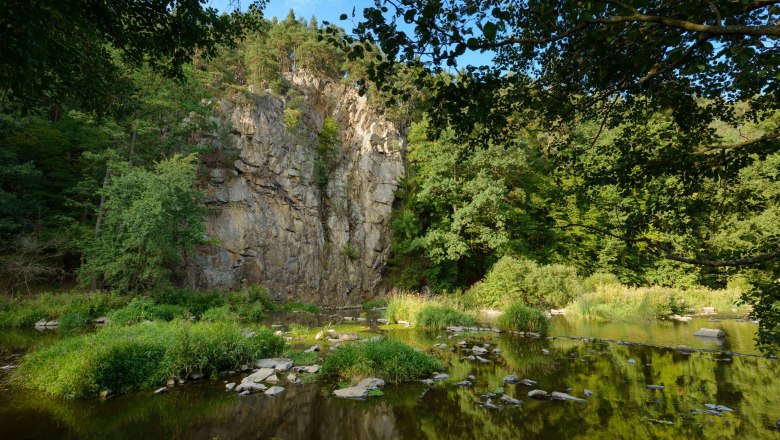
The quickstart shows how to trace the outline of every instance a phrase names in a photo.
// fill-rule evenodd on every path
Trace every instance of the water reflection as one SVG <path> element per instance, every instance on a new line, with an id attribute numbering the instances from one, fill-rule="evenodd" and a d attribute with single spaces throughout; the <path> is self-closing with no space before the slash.
<path id="1" fill-rule="evenodd" d="M 385 395 L 359 402 L 331 398 L 333 384 L 284 385 L 287 390 L 274 397 L 259 395 L 242 397 L 224 391 L 222 380 L 188 384 L 160 397 L 146 392 L 105 401 L 64 402 L 15 391 L 0 391 L 0 438 L 73 438 L 290 439 L 386 439 L 409 438 L 445 439 L 564 438 L 780 438 L 774 423 L 780 415 L 780 366 L 777 361 L 718 353 L 684 353 L 676 350 L 616 344 L 599 340 L 531 339 L 488 333 L 461 335 L 452 338 L 443 333 L 396 329 L 385 333 L 421 349 L 430 350 L 443 359 L 451 378 L 433 388 L 420 384 L 386 387 Z M 696 341 L 691 334 L 704 323 L 635 325 L 598 325 L 559 320 L 555 325 L 555 333 L 671 345 L 718 347 L 712 341 Z M 524 401 L 523 406 L 491 411 L 476 405 L 510 373 L 539 382 L 536 387 L 548 391 L 565 391 L 582 398 L 585 388 L 596 393 L 584 403 L 532 400 L 526 394 L 532 389 L 520 384 L 504 386 L 506 394 Z M 751 323 L 720 322 L 729 334 L 721 349 L 752 352 Z M 491 355 L 491 363 L 483 364 L 465 359 L 468 353 L 454 346 L 461 339 L 501 349 L 501 356 Z M 734 409 L 719 416 L 692 412 L 708 403 L 715 403 Z M 473 388 L 458 388 L 454 383 L 474 374 Z M 648 390 L 647 384 L 664 385 L 664 390 Z M 441 342 L 449 344 L 447 349 L 430 348 Z"/>

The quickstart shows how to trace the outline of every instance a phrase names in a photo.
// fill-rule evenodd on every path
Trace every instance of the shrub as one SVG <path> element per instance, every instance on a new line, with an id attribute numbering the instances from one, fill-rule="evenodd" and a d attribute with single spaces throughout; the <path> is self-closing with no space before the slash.
<path id="1" fill-rule="evenodd" d="M 63 339 L 51 345 L 39 348 L 26 355 L 11 377 L 13 382 L 23 387 L 59 397 L 74 398 L 95 395 L 104 390 L 114 393 L 122 393 L 145 388 L 161 383 L 170 377 L 184 378 L 195 372 L 209 375 L 266 357 L 278 355 L 284 347 L 284 341 L 266 329 L 258 330 L 254 336 L 246 337 L 238 324 L 225 322 L 205 323 L 193 323 L 183 320 L 167 323 L 157 322 L 131 326 L 109 326 L 95 333 Z"/>
<path id="2" fill-rule="evenodd" d="M 549 321 L 545 313 L 537 309 L 528 307 L 522 303 L 514 303 L 507 307 L 502 315 L 496 320 L 496 326 L 500 329 L 505 331 L 524 332 L 536 332 L 541 334 L 545 334 L 549 333 Z"/>
<path id="3" fill-rule="evenodd" d="M 594 273 L 583 280 L 582 285 L 584 292 L 590 292 L 594 291 L 599 288 L 609 285 L 614 285 L 621 284 L 619 279 L 614 275 L 610 273 Z"/>
<path id="4" fill-rule="evenodd" d="M 325 358 L 322 367 L 322 374 L 344 380 L 356 381 L 366 377 L 379 377 L 391 383 L 397 383 L 410 381 L 430 376 L 433 372 L 441 368 L 440 362 L 435 358 L 427 354 L 416 351 L 411 347 L 398 341 L 383 339 L 378 339 L 355 344 L 340 348 Z"/>
<path id="5" fill-rule="evenodd" d="M 156 304 L 153 299 L 145 297 L 137 297 L 132 300 L 125 307 L 115 310 L 108 315 L 110 325 L 131 325 L 139 323 L 145 320 L 157 320 L 170 321 L 176 318 L 184 318 L 188 313 L 184 307 L 176 304 Z"/>
<path id="6" fill-rule="evenodd" d="M 440 330 L 450 326 L 460 326 L 473 327 L 478 325 L 477 320 L 472 316 L 467 314 L 445 306 L 435 305 L 427 305 L 418 312 L 415 318 L 415 324 L 421 328 L 435 330 Z"/>
<path id="7" fill-rule="evenodd" d="M 581 291 L 581 282 L 574 268 L 557 264 L 540 266 L 529 260 L 505 256 L 498 261 L 482 281 L 473 286 L 469 293 L 470 301 L 478 306 L 497 307 L 519 301 L 531 307 L 547 308 L 554 307 L 563 307 L 570 303 Z"/>

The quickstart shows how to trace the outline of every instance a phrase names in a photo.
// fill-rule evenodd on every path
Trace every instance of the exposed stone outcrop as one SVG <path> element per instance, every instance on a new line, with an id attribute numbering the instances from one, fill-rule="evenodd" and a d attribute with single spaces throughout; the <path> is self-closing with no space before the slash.
<path id="1" fill-rule="evenodd" d="M 288 130 L 284 122 L 285 100 L 270 94 L 220 101 L 222 117 L 230 123 L 232 132 L 203 141 L 216 147 L 219 157 L 211 157 L 207 162 L 210 168 L 206 185 L 209 237 L 215 244 L 199 246 L 188 264 L 188 283 L 196 287 L 230 289 L 253 284 L 266 285 L 274 298 L 299 299 L 326 304 L 357 303 L 382 292 L 381 282 L 390 249 L 390 215 L 399 181 L 404 173 L 404 139 L 398 128 L 374 109 L 350 86 L 300 73 L 289 80 L 305 96 L 299 127 Z M 327 116 L 332 116 L 339 126 L 341 146 L 327 163 L 327 183 L 322 187 L 315 174 L 319 133 Z"/>

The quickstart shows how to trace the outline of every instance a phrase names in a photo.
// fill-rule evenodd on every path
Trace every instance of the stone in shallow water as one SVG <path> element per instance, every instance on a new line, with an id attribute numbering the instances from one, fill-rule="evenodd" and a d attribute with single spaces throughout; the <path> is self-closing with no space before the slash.
<path id="1" fill-rule="evenodd" d="M 339 336 L 339 340 L 342 341 L 351 341 L 358 340 L 359 338 L 359 334 L 357 333 L 344 333 Z"/>
<path id="2" fill-rule="evenodd" d="M 334 395 L 338 397 L 344 398 L 363 399 L 368 396 L 368 388 L 361 386 L 352 387 L 334 390 Z"/>
<path id="3" fill-rule="evenodd" d="M 702 337 L 717 338 L 721 338 L 725 337 L 725 331 L 718 329 L 700 328 L 697 332 L 694 333 L 694 336 Z"/>
<path id="4" fill-rule="evenodd" d="M 307 370 L 310 373 L 316 373 L 318 372 L 320 367 L 318 367 L 320 366 L 315 364 L 308 367 Z"/>
<path id="5" fill-rule="evenodd" d="M 549 355 L 550 353 L 551 352 L 547 349 L 543 349 L 541 350 L 543 355 Z"/>
<path id="6" fill-rule="evenodd" d="M 583 393 L 585 397 L 590 397 L 594 395 L 594 394 L 591 390 L 587 389 L 585 389 Z"/>
<path id="7" fill-rule="evenodd" d="M 235 389 L 236 392 L 241 393 L 247 392 L 250 393 L 258 392 L 262 392 L 267 390 L 267 388 L 264 384 L 251 382 L 245 382 L 238 385 Z"/>
<path id="8" fill-rule="evenodd" d="M 317 344 L 304 351 L 306 353 L 318 352 L 321 350 L 321 346 L 318 344 Z"/>
<path id="9" fill-rule="evenodd" d="M 646 386 L 648 388 L 646 389 L 655 390 L 664 390 L 666 386 L 662 385 L 654 385 L 650 384 Z"/>
<path id="10" fill-rule="evenodd" d="M 709 403 L 708 404 L 704 404 L 705 408 L 718 411 L 721 412 L 734 412 L 734 410 L 728 407 L 722 405 Z"/>
<path id="11" fill-rule="evenodd" d="M 570 401 L 583 403 L 581 402 L 586 402 L 586 400 L 569 395 L 570 394 L 555 391 L 551 393 L 551 397 L 555 400 Z"/>
<path id="12" fill-rule="evenodd" d="M 521 405 L 523 402 L 517 399 L 511 397 L 507 395 L 503 395 L 500 399 L 500 401 L 510 405 Z"/>
<path id="13" fill-rule="evenodd" d="M 284 388 L 279 386 L 273 386 L 263 393 L 269 396 L 274 396 L 284 391 Z"/>
<path id="14" fill-rule="evenodd" d="M 261 382 L 265 380 L 270 376 L 275 374 L 275 370 L 271 368 L 262 368 L 254 373 L 246 377 L 242 381 L 242 383 L 251 382 Z"/>
<path id="15" fill-rule="evenodd" d="M 633 364 L 637 363 L 636 362 L 634 359 L 630 359 L 629 358 L 628 363 Z"/>
<path id="16" fill-rule="evenodd" d="M 236 383 L 227 383 L 225 386 L 226 391 L 231 391 L 236 387 Z"/>
<path id="17" fill-rule="evenodd" d="M 465 381 L 458 382 L 455 384 L 456 386 L 465 387 L 470 387 L 473 385 L 472 382 L 471 382 L 467 380 L 463 380 Z"/>
<path id="18" fill-rule="evenodd" d="M 324 333 L 322 330 L 315 335 L 315 340 L 320 340 L 324 337 Z"/>
<path id="19" fill-rule="evenodd" d="M 503 380 L 505 383 L 510 384 L 515 384 L 519 382 L 519 377 L 516 375 L 507 375 Z"/>
<path id="20" fill-rule="evenodd" d="M 420 380 L 420 382 L 425 384 L 431 387 L 435 386 L 435 383 L 433 379 L 422 379 L 424 380 Z"/>
<path id="21" fill-rule="evenodd" d="M 159 388 L 153 392 L 157 395 L 161 394 L 165 394 L 168 393 L 168 389 L 165 387 L 161 387 L 163 388 Z"/>
<path id="22" fill-rule="evenodd" d="M 533 387 L 537 385 L 537 382 L 529 379 L 523 379 L 520 383 L 524 385 L 529 387 Z"/>
<path id="23" fill-rule="evenodd" d="M 472 348 L 472 354 L 473 352 L 476 356 L 477 355 L 485 354 L 489 351 L 483 347 L 475 346 L 473 347 Z"/>
<path id="24" fill-rule="evenodd" d="M 548 397 L 548 393 L 546 391 L 542 390 L 535 389 L 527 393 L 528 397 L 536 399 L 544 400 Z"/>
<path id="25" fill-rule="evenodd" d="M 295 374 L 291 373 L 287 376 L 287 381 L 294 384 L 299 384 L 300 382 L 300 380 Z"/>
<path id="26" fill-rule="evenodd" d="M 365 378 L 358 383 L 358 387 L 359 386 L 365 387 L 370 390 L 385 386 L 385 380 L 378 378 Z"/>
<path id="27" fill-rule="evenodd" d="M 375 321 L 380 324 L 388 324 L 390 321 L 388 319 L 380 318 Z"/>
<path id="28" fill-rule="evenodd" d="M 432 378 L 435 380 L 445 380 L 449 378 L 449 375 L 445 373 L 439 373 Z"/>
<path id="29" fill-rule="evenodd" d="M 279 382 L 279 379 L 277 375 L 276 374 L 273 374 L 268 377 L 265 381 L 271 383 L 271 384 L 275 384 Z"/>

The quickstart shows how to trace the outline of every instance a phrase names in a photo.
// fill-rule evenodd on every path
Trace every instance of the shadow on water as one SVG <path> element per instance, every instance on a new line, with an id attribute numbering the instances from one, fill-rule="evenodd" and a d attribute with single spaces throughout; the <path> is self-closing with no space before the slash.
<path id="1" fill-rule="evenodd" d="M 325 382 L 304 385 L 282 384 L 286 391 L 274 397 L 262 395 L 241 396 L 224 391 L 223 379 L 191 383 L 174 389 L 168 395 L 154 396 L 148 391 L 104 401 L 64 402 L 25 392 L 0 390 L 0 438 L 69 438 L 286 439 L 414 439 L 605 438 L 647 439 L 662 438 L 780 438 L 780 431 L 773 427 L 780 414 L 780 364 L 773 360 L 716 353 L 688 352 L 637 345 L 622 345 L 601 340 L 533 339 L 489 333 L 471 333 L 451 337 L 445 333 L 393 328 L 384 332 L 389 336 L 440 356 L 451 378 L 431 388 L 419 383 L 385 387 L 385 395 L 358 402 L 331 398 L 333 384 Z M 703 322 L 683 327 L 670 323 L 606 326 L 557 320 L 554 328 L 557 335 L 594 336 L 606 339 L 627 340 L 658 345 L 701 344 L 715 349 L 714 341 L 696 341 L 692 334 Z M 510 373 L 538 382 L 535 388 L 583 397 L 585 388 L 595 393 L 584 403 L 529 399 L 530 388 L 521 384 L 503 385 L 503 378 Z M 744 338 L 752 338 L 750 323 L 720 322 L 729 334 L 721 350 L 745 350 Z M 490 410 L 477 405 L 501 385 L 507 395 L 523 400 L 522 406 Z M 490 364 L 467 360 L 468 352 L 456 345 L 461 340 L 500 349 L 500 355 L 490 354 Z M 24 336 L 0 333 L 0 349 L 10 352 L 9 346 L 23 346 Z M 690 411 L 710 403 L 723 405 L 734 410 L 717 415 Z M 471 389 L 453 385 L 473 374 L 475 378 Z M 281 316 L 272 318 L 282 326 L 301 322 L 297 316 L 286 321 Z M 647 384 L 664 385 L 662 390 L 648 390 Z M 443 342 L 448 348 L 431 348 Z"/>

